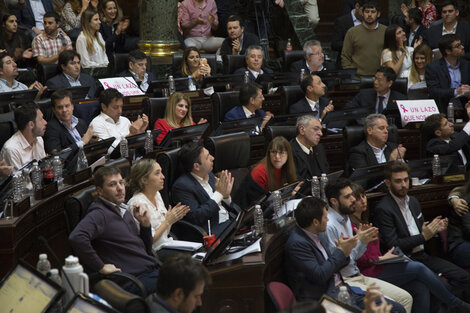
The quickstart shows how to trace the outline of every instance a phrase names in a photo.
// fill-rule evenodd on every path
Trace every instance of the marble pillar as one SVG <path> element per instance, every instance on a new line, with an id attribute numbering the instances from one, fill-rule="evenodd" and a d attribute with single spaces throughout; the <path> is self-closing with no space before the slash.
<path id="1" fill-rule="evenodd" d="M 177 0 L 139 0 L 140 8 L 140 35 L 139 48 L 144 52 L 151 55 L 153 59 L 168 59 L 174 53 L 179 51 L 180 42 L 178 41 L 177 32 Z"/>

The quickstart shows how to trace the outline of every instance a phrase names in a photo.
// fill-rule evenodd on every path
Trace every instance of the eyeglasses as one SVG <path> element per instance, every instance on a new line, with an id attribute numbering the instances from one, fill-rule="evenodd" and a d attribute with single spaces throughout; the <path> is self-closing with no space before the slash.
<path id="1" fill-rule="evenodd" d="M 283 156 L 287 155 L 287 151 L 282 151 L 270 150 L 270 154 L 273 155 L 278 155 Z"/>
<path id="2" fill-rule="evenodd" d="M 325 54 L 322 52 L 318 52 L 314 53 L 309 53 L 308 56 L 319 56 Z"/>
<path id="3" fill-rule="evenodd" d="M 462 47 L 463 45 L 464 44 L 460 43 L 458 44 L 457 44 L 453 46 L 451 46 L 452 48 L 453 49 Z"/>

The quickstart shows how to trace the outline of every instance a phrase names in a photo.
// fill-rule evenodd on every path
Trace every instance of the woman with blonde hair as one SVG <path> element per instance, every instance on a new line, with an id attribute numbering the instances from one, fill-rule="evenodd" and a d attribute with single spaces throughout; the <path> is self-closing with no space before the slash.
<path id="1" fill-rule="evenodd" d="M 99 31 L 101 22 L 100 21 L 98 12 L 90 7 L 84 11 L 81 17 L 81 24 L 82 30 L 77 39 L 76 44 L 76 49 L 81 57 L 81 64 L 83 68 L 88 68 L 107 67 L 109 62 L 106 54 L 104 41 Z"/>
<path id="2" fill-rule="evenodd" d="M 132 198 L 128 201 L 128 210 L 132 215 L 135 207 L 138 207 L 141 215 L 146 211 L 150 218 L 153 241 L 152 247 L 154 251 L 159 251 L 163 244 L 173 240 L 169 235 L 170 228 L 175 222 L 183 218 L 189 212 L 189 206 L 178 204 L 172 208 L 171 206 L 166 210 L 163 200 L 159 191 L 163 189 L 165 177 L 159 164 L 154 159 L 143 159 L 132 166 L 130 175 L 128 179 L 128 184 L 133 194 Z"/>
<path id="3" fill-rule="evenodd" d="M 425 76 L 425 69 L 426 65 L 432 61 L 432 52 L 430 47 L 425 44 L 421 44 L 414 49 L 412 57 L 412 64 L 410 72 L 408 79 L 408 88 L 410 89 L 414 85 L 418 83 L 420 84 L 420 88 L 426 87 Z"/>
<path id="4" fill-rule="evenodd" d="M 191 101 L 188 95 L 178 92 L 174 92 L 169 98 L 166 105 L 165 114 L 163 119 L 158 119 L 155 123 L 153 129 L 161 129 L 161 132 L 156 139 L 157 144 L 160 144 L 167 134 L 171 129 L 194 125 L 191 113 Z M 207 122 L 206 119 L 201 118 L 198 124 Z"/>

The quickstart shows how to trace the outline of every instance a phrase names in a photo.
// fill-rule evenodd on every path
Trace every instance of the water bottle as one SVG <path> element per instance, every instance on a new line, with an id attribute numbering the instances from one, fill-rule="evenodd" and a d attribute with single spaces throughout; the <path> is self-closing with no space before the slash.
<path id="1" fill-rule="evenodd" d="M 441 174 L 441 167 L 439 155 L 435 154 L 433 158 L 432 165 L 432 167 L 433 177 L 442 175 Z"/>
<path id="2" fill-rule="evenodd" d="M 42 184 L 41 175 L 39 167 L 38 162 L 33 162 L 33 163 L 30 174 L 31 180 L 33 187 L 34 191 L 40 190 L 42 188 Z"/>
<path id="3" fill-rule="evenodd" d="M 86 155 L 84 151 L 83 147 L 80 147 L 78 154 L 77 167 L 77 171 L 80 171 L 85 169 L 88 168 L 88 161 L 86 157 Z"/>
<path id="4" fill-rule="evenodd" d="M 293 49 L 291 42 L 291 38 L 288 38 L 286 46 L 286 51 L 292 51 Z"/>
<path id="5" fill-rule="evenodd" d="M 260 205 L 257 205 L 255 206 L 254 217 L 255 235 L 257 236 L 263 233 L 264 225 L 264 221 L 263 212 Z"/>
<path id="6" fill-rule="evenodd" d="M 40 253 L 39 258 L 36 268 L 40 273 L 46 276 L 47 274 L 51 269 L 51 265 L 48 259 L 47 258 L 47 254 L 41 254 Z"/>
<path id="7" fill-rule="evenodd" d="M 54 268 L 50 270 L 50 276 L 49 278 L 60 286 L 62 286 L 62 282 L 58 269 L 56 269 Z M 62 306 L 63 308 L 61 299 L 57 299 L 56 301 L 48 311 L 48 313 L 60 313 L 63 311 Z"/>
<path id="8" fill-rule="evenodd" d="M 62 174 L 63 170 L 62 167 L 62 163 L 59 156 L 55 155 L 52 163 L 54 175 L 54 181 L 56 181 L 59 189 L 63 186 L 63 178 Z"/>
<path id="9" fill-rule="evenodd" d="M 169 93 L 170 95 L 174 93 L 175 91 L 176 93 L 175 83 L 174 79 L 172 75 L 170 75 L 168 79 L 169 87 Z"/>
<path id="10" fill-rule="evenodd" d="M 188 90 L 191 91 L 195 91 L 196 89 L 196 87 L 193 79 L 191 75 L 189 75 L 188 78 Z"/>
<path id="11" fill-rule="evenodd" d="M 249 71 L 247 71 L 249 70 L 245 71 L 244 76 L 244 83 L 249 83 L 250 81 Z"/>
<path id="12" fill-rule="evenodd" d="M 146 133 L 145 146 L 144 146 L 146 154 L 147 154 L 153 151 L 153 139 L 152 135 L 151 130 L 147 130 Z"/>
<path id="13" fill-rule="evenodd" d="M 312 178 L 311 187 L 311 193 L 313 197 L 315 197 L 320 198 L 321 196 L 320 182 L 317 176 L 313 176 Z"/>
<path id="14" fill-rule="evenodd" d="M 275 190 L 273 194 L 273 201 L 274 215 L 277 217 L 281 217 L 282 215 L 282 210 L 281 212 L 282 206 L 282 200 L 281 195 L 279 190 Z"/>
<path id="15" fill-rule="evenodd" d="M 23 170 L 22 175 L 23 183 L 22 183 L 24 190 L 23 188 L 23 192 L 24 196 L 31 196 L 34 194 L 33 187 L 30 177 L 30 169 L 26 168 L 24 169 Z"/>
<path id="16" fill-rule="evenodd" d="M 87 274 L 83 272 L 83 267 L 80 265 L 78 257 L 71 255 L 65 259 L 65 264 L 62 269 L 62 281 L 66 280 L 65 276 L 67 276 L 70 281 L 70 283 L 73 287 L 73 290 L 68 283 L 64 285 L 65 292 L 64 299 L 64 303 L 68 303 L 74 297 L 75 293 L 82 292 L 80 293 L 89 294 L 89 282 Z"/>
<path id="17" fill-rule="evenodd" d="M 447 109 L 447 118 L 449 122 L 453 123 L 455 122 L 454 115 L 454 106 L 452 101 L 450 102 L 449 103 Z"/>
<path id="18" fill-rule="evenodd" d="M 124 137 L 122 137 L 120 141 L 120 151 L 121 157 L 126 158 L 129 156 L 128 147 L 128 143 L 126 138 Z"/>
<path id="19" fill-rule="evenodd" d="M 351 298 L 346 286 L 341 286 L 340 289 L 338 296 L 338 300 L 346 304 L 351 305 Z"/>
<path id="20" fill-rule="evenodd" d="M 323 173 L 321 174 L 320 183 L 321 199 L 326 202 L 327 202 L 327 198 L 325 192 L 326 185 L 328 184 L 328 178 L 325 173 Z"/>
<path id="21" fill-rule="evenodd" d="M 300 74 L 300 81 L 301 83 L 305 75 L 305 69 L 301 69 Z"/>
<path id="22" fill-rule="evenodd" d="M 18 171 L 15 171 L 12 176 L 13 194 L 13 201 L 16 203 L 20 202 L 23 198 L 23 188 L 24 190 L 23 184 L 23 180 L 22 173 Z"/>

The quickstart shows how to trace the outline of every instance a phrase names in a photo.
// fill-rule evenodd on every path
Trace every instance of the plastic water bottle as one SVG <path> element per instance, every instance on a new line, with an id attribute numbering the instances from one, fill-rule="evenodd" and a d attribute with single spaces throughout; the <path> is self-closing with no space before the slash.
<path id="1" fill-rule="evenodd" d="M 320 198 L 321 196 L 320 182 L 317 176 L 313 176 L 312 178 L 311 187 L 311 193 L 313 197 L 315 197 Z"/>
<path id="2" fill-rule="evenodd" d="M 263 212 L 260 205 L 257 205 L 255 206 L 254 217 L 255 235 L 257 236 L 263 233 L 264 225 L 264 219 Z"/>
<path id="3" fill-rule="evenodd" d="M 292 51 L 293 49 L 291 41 L 291 38 L 288 38 L 286 46 L 286 51 Z"/>
<path id="4" fill-rule="evenodd" d="M 87 168 L 88 168 L 88 161 L 86 157 L 86 155 L 84 151 L 83 147 L 80 147 L 78 154 L 77 167 L 77 171 L 83 170 Z"/>
<path id="5" fill-rule="evenodd" d="M 351 298 L 346 286 L 341 286 L 340 289 L 338 296 L 338 300 L 346 304 L 351 305 Z"/>
<path id="6" fill-rule="evenodd" d="M 320 181 L 321 199 L 326 202 L 327 202 L 327 199 L 325 191 L 326 186 L 328 183 L 328 178 L 325 173 L 322 173 L 321 176 Z"/>
<path id="7" fill-rule="evenodd" d="M 273 203 L 274 213 L 276 217 L 281 217 L 282 215 L 282 211 L 281 213 L 282 207 L 282 200 L 281 195 L 279 190 L 275 190 L 277 191 L 274 191 Z"/>
<path id="8" fill-rule="evenodd" d="M 435 154 L 433 158 L 432 165 L 432 167 L 433 177 L 442 175 L 441 174 L 441 167 L 439 155 Z"/>
<path id="9" fill-rule="evenodd" d="M 126 158 L 129 156 L 128 147 L 128 142 L 126 138 L 124 137 L 122 137 L 120 141 L 120 151 L 121 157 Z"/>
<path id="10" fill-rule="evenodd" d="M 170 95 L 174 93 L 176 91 L 174 78 L 173 77 L 171 74 L 168 79 L 169 87 L 169 93 Z"/>
<path id="11" fill-rule="evenodd" d="M 196 87 L 193 79 L 192 76 L 189 75 L 188 78 L 188 90 L 191 91 L 195 91 L 196 89 Z"/>
<path id="12" fill-rule="evenodd" d="M 24 190 L 23 183 L 23 177 L 21 172 L 17 171 L 15 171 L 12 176 L 13 194 L 13 200 L 15 203 L 20 202 L 23 198 L 24 197 L 23 190 Z"/>
<path id="13" fill-rule="evenodd" d="M 24 196 L 31 196 L 34 194 L 33 187 L 30 177 L 30 169 L 26 168 L 24 168 L 22 173 L 23 185 L 23 192 Z"/>
<path id="14" fill-rule="evenodd" d="M 48 259 L 47 258 L 47 254 L 41 254 L 40 253 L 39 258 L 36 268 L 41 274 L 46 275 L 51 269 L 51 265 Z"/>
<path id="15" fill-rule="evenodd" d="M 302 68 L 300 71 L 300 80 L 299 80 L 301 83 L 305 75 L 305 69 Z"/>
<path id="16" fill-rule="evenodd" d="M 152 152 L 153 150 L 153 139 L 152 135 L 151 130 L 147 130 L 146 133 L 145 146 L 144 146 L 146 154 Z"/>
<path id="17" fill-rule="evenodd" d="M 59 156 L 54 156 L 53 162 L 52 163 L 54 174 L 54 181 L 56 181 L 59 189 L 63 186 L 63 174 L 62 163 Z"/>
<path id="18" fill-rule="evenodd" d="M 59 270 L 54 268 L 50 270 L 50 279 L 56 283 L 60 286 L 62 286 L 62 282 L 61 278 L 59 274 Z M 48 311 L 48 313 L 60 313 L 63 311 L 63 307 L 61 299 L 58 299 L 52 306 Z"/>
<path id="19" fill-rule="evenodd" d="M 33 163 L 30 174 L 31 180 L 33 186 L 33 190 L 36 191 L 41 189 L 42 187 L 42 183 L 41 174 L 39 168 L 38 162 L 33 162 Z"/>
<path id="20" fill-rule="evenodd" d="M 245 71 L 244 76 L 244 83 L 249 83 L 250 81 L 249 71 L 247 71 L 249 70 Z"/>
<path id="21" fill-rule="evenodd" d="M 447 109 L 447 118 L 449 122 L 453 123 L 455 122 L 454 115 L 454 106 L 452 101 L 450 102 L 449 103 Z"/>

